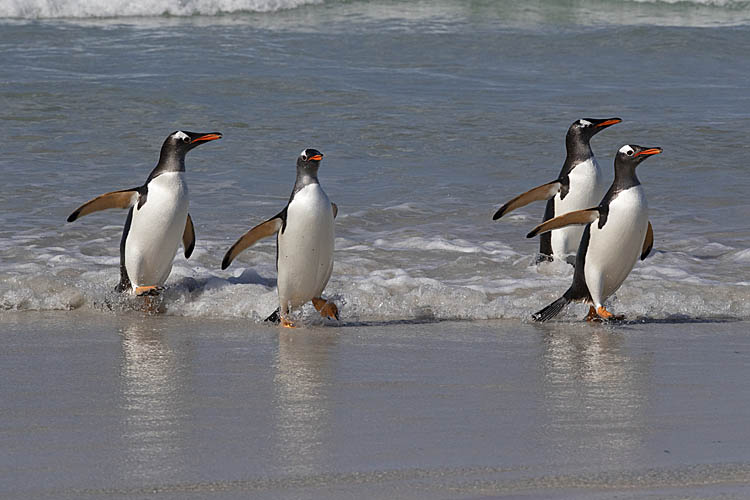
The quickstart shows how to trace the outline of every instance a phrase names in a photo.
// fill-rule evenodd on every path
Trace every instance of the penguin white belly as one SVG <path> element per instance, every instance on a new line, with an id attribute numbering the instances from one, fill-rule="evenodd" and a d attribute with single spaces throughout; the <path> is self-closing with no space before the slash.
<path id="1" fill-rule="evenodd" d="M 189 199 L 187 186 L 182 172 L 171 172 L 159 175 L 149 182 L 146 202 L 139 209 L 137 203 L 134 208 L 131 224 L 125 243 L 125 266 L 133 288 L 141 286 L 162 286 L 169 275 L 175 255 L 182 238 L 187 219 Z"/>
<path id="2" fill-rule="evenodd" d="M 334 221 L 331 203 L 319 184 L 310 184 L 296 193 L 287 208 L 286 227 L 278 236 L 278 293 L 282 313 L 286 311 L 286 304 L 297 307 L 314 298 L 320 296 L 330 277 L 333 267 L 334 233 Z"/>
<path id="3" fill-rule="evenodd" d="M 569 190 L 564 199 L 560 199 L 560 193 L 556 194 L 554 199 L 555 207 L 554 215 L 558 216 L 573 211 L 595 207 L 600 203 L 606 191 L 606 186 L 599 166 L 595 159 L 591 158 L 575 166 L 569 174 Z M 551 231 L 551 243 L 553 255 L 563 257 L 576 254 L 585 226 L 575 225 Z"/>
<path id="4" fill-rule="evenodd" d="M 640 185 L 621 192 L 611 201 L 606 222 L 602 229 L 598 229 L 598 221 L 594 221 L 591 225 L 589 245 L 586 253 L 584 269 L 587 286 L 596 307 L 601 306 L 606 299 L 616 292 L 632 270 L 641 252 L 648 225 L 648 210 L 644 191 Z"/>

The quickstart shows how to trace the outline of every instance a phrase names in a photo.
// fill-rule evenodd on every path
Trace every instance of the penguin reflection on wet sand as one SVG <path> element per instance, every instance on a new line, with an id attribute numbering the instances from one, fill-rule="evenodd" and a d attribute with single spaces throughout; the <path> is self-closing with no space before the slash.
<path id="1" fill-rule="evenodd" d="M 296 308 L 310 301 L 323 317 L 338 319 L 338 308 L 334 303 L 323 298 L 322 293 L 330 278 L 333 267 L 334 233 L 334 219 L 337 213 L 337 206 L 331 202 L 320 185 L 318 178 L 318 170 L 323 154 L 314 149 L 304 149 L 296 161 L 296 181 L 287 206 L 275 216 L 248 231 L 228 250 L 222 261 L 222 270 L 227 268 L 238 254 L 261 239 L 277 234 L 277 261 L 279 307 L 266 321 L 280 322 L 282 326 L 290 328 L 296 326 L 289 319 L 290 308 Z"/>
<path id="2" fill-rule="evenodd" d="M 614 182 L 598 206 L 583 210 L 574 211 L 547 221 L 534 228 L 526 237 L 530 238 L 548 231 L 572 225 L 586 225 L 577 254 L 572 286 L 560 298 L 531 316 L 535 321 L 546 321 L 554 317 L 571 301 L 585 302 L 591 305 L 586 320 L 621 320 L 625 316 L 615 316 L 605 308 L 604 303 L 619 288 L 631 271 L 639 257 L 645 260 L 653 246 L 653 230 L 648 218 L 648 209 L 644 190 L 636 174 L 636 167 L 647 158 L 662 152 L 662 148 L 625 145 L 619 149 L 614 161 L 615 175 Z"/>
<path id="3" fill-rule="evenodd" d="M 188 211 L 189 200 L 187 184 L 185 178 L 185 155 L 196 146 L 222 138 L 222 133 L 197 133 L 177 130 L 168 136 L 162 146 L 158 163 L 142 186 L 103 194 L 83 204 L 68 217 L 67 221 L 72 222 L 81 217 L 102 210 L 112 208 L 129 209 L 120 245 L 120 281 L 115 290 L 121 292 L 130 290 L 136 295 L 156 295 L 169 275 L 181 239 L 186 259 L 190 257 L 195 245 L 194 227 Z"/>
<path id="4" fill-rule="evenodd" d="M 558 178 L 553 181 L 534 188 L 514 198 L 498 209 L 492 218 L 495 220 L 512 211 L 535 201 L 548 200 L 543 219 L 545 221 L 572 211 L 588 208 L 599 202 L 606 191 L 606 184 L 599 165 L 591 149 L 590 142 L 593 136 L 610 126 L 621 122 L 621 118 L 594 119 L 585 117 L 572 123 L 566 135 L 566 157 Z M 574 226 L 563 228 L 543 235 L 540 240 L 539 261 L 550 260 L 554 258 L 565 259 L 573 263 L 584 228 Z"/>

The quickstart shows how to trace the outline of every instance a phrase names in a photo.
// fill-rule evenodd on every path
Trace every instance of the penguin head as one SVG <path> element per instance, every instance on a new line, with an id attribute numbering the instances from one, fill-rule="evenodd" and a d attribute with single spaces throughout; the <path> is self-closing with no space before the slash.
<path id="1" fill-rule="evenodd" d="M 659 147 L 646 147 L 635 145 L 630 145 L 626 144 L 619 149 L 615 159 L 616 166 L 618 164 L 634 168 L 638 166 L 641 162 L 653 155 L 660 154 L 663 150 Z"/>
<path id="2" fill-rule="evenodd" d="M 162 152 L 168 151 L 173 152 L 184 157 L 187 152 L 196 147 L 207 142 L 222 138 L 222 134 L 217 132 L 207 133 L 197 133 L 185 131 L 175 131 L 167 137 L 162 147 Z"/>
<path id="3" fill-rule="evenodd" d="M 610 126 L 622 122 L 620 118 L 595 119 L 589 118 L 582 118 L 572 123 L 569 128 L 565 138 L 567 155 L 566 160 L 566 165 L 573 166 L 589 159 L 593 156 L 589 141 L 595 135 L 599 132 Z"/>
<path id="4" fill-rule="evenodd" d="M 316 149 L 309 148 L 302 150 L 296 162 L 298 173 L 303 173 L 314 177 L 317 175 L 317 171 L 319 167 L 320 162 L 324 155 Z"/>
<path id="5" fill-rule="evenodd" d="M 614 159 L 615 179 L 614 184 L 620 184 L 626 186 L 635 184 L 639 184 L 636 173 L 636 167 L 643 161 L 653 155 L 662 153 L 662 149 L 658 147 L 645 147 L 634 145 L 626 144 L 619 149 Z"/>
<path id="6" fill-rule="evenodd" d="M 596 134 L 612 125 L 622 122 L 621 118 L 614 118 L 598 119 L 588 118 L 584 118 L 577 120 L 570 125 L 568 132 L 568 137 L 578 139 L 587 142 Z"/>
<path id="7" fill-rule="evenodd" d="M 170 172 L 178 172 L 185 171 L 184 159 L 187 152 L 196 147 L 207 142 L 222 138 L 222 134 L 217 132 L 209 133 L 198 133 L 183 131 L 175 131 L 166 138 L 161 148 L 159 161 L 149 177 L 151 179 L 163 173 Z"/>

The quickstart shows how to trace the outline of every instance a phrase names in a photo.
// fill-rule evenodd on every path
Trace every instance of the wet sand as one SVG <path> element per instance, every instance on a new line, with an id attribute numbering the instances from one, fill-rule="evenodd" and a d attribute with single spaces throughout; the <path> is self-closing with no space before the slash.
<path id="1" fill-rule="evenodd" d="M 541 326 L 514 321 L 377 324 L 303 329 L 290 332 L 238 321 L 100 314 L 77 311 L 66 313 L 3 313 L 0 324 L 0 499 L 156 498 L 372 499 L 515 498 L 531 499 L 750 498 L 750 325 L 746 322 L 643 323 L 613 326 L 555 323 Z"/>

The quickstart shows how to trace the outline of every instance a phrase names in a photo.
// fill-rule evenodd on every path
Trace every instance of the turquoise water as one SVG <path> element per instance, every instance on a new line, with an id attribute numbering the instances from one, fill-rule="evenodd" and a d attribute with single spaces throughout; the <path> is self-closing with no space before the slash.
<path id="1" fill-rule="evenodd" d="M 662 146 L 665 153 L 641 165 L 639 175 L 646 189 L 655 236 L 654 254 L 636 267 L 612 302 L 613 309 L 634 318 L 750 318 L 750 203 L 750 146 L 750 2 L 533 2 L 518 6 L 511 2 L 300 2 L 239 0 L 113 3 L 95 0 L 0 2 L 0 122 L 4 127 L 0 158 L 0 310 L 121 309 L 134 306 L 110 293 L 118 280 L 119 240 L 126 213 L 111 211 L 66 224 L 65 217 L 82 202 L 102 192 L 140 185 L 155 164 L 162 141 L 173 130 L 221 131 L 225 138 L 190 153 L 186 165 L 198 245 L 189 261 L 178 255 L 162 303 L 169 315 L 261 319 L 276 307 L 274 245 L 270 239 L 243 253 L 227 271 L 220 271 L 221 256 L 241 233 L 283 208 L 294 181 L 294 160 L 301 149 L 312 146 L 326 153 L 319 177 L 338 209 L 335 269 L 326 293 L 338 300 L 345 321 L 407 320 L 417 318 L 522 319 L 563 293 L 573 272 L 566 264 L 533 266 L 537 243 L 523 237 L 541 218 L 543 205 L 531 205 L 496 223 L 490 218 L 498 206 L 522 191 L 555 178 L 564 158 L 564 131 L 577 118 L 620 116 L 624 122 L 595 137 L 591 145 L 610 177 L 614 152 L 624 143 Z M 585 309 L 571 307 L 563 318 L 576 319 Z"/>

